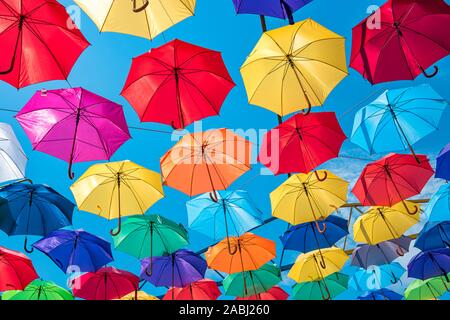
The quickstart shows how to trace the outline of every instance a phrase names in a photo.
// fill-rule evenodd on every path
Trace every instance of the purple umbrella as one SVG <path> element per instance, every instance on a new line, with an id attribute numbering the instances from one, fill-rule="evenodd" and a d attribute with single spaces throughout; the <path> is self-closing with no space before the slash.
<path id="1" fill-rule="evenodd" d="M 450 143 L 443 148 L 443 149 L 440 153 L 437 158 L 436 171 L 435 178 L 440 178 L 446 180 L 450 180 Z"/>
<path id="2" fill-rule="evenodd" d="M 131 138 L 121 105 L 115 103 L 81 88 L 72 89 L 44 90 L 38 91 L 16 116 L 17 119 L 32 143 L 33 149 L 43 152 L 68 162 L 69 166 L 69 176 L 72 180 L 74 176 L 71 169 L 73 163 L 100 160 L 109 160 L 116 150 L 125 142 Z"/>
<path id="3" fill-rule="evenodd" d="M 448 275 L 450 271 L 450 249 L 446 248 L 447 249 L 439 249 L 427 251 L 422 252 L 417 255 L 409 262 L 408 267 L 408 276 L 412 278 L 420 279 L 425 280 L 431 278 L 440 276 L 444 276 L 447 282 L 450 282 Z"/>
<path id="4" fill-rule="evenodd" d="M 289 19 L 289 23 L 292 24 L 294 23 L 293 17 L 293 13 L 307 4 L 313 0 L 233 0 L 234 5 L 237 13 L 240 14 L 255 14 L 265 16 L 269 16 L 278 18 L 283 19 Z"/>

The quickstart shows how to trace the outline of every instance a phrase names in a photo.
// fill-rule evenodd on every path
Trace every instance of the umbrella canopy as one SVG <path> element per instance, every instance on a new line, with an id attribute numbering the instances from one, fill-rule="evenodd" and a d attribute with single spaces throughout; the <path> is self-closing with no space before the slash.
<path id="1" fill-rule="evenodd" d="M 359 268 L 350 278 L 349 283 L 349 287 L 350 287 L 357 291 L 370 291 L 377 290 L 388 287 L 398 282 L 406 270 L 398 263 L 394 262 L 395 263 L 378 266 L 371 266 L 367 269 Z"/>
<path id="2" fill-rule="evenodd" d="M 50 281 L 44 281 L 39 279 L 33 281 L 22 291 L 15 290 L 11 291 L 4 292 L 2 296 L 2 300 L 74 300 L 74 298 L 70 292 L 58 286 L 54 283 Z"/>
<path id="3" fill-rule="evenodd" d="M 433 222 L 441 222 L 445 221 L 450 220 L 450 184 L 443 184 L 438 190 L 432 197 L 426 207 L 424 211 L 425 216 L 427 217 L 428 221 Z"/>
<path id="4" fill-rule="evenodd" d="M 34 149 L 56 157 L 69 163 L 69 176 L 72 180 L 74 176 L 71 169 L 73 163 L 100 160 L 108 160 L 123 143 L 130 139 L 130 135 L 123 111 L 122 106 L 86 90 L 82 88 L 68 88 L 70 89 L 47 90 L 38 91 L 24 107 L 17 113 L 16 118 L 30 140 Z"/>
<path id="5" fill-rule="evenodd" d="M 427 84 L 419 86 L 385 91 L 382 95 L 368 105 L 357 112 L 355 117 L 351 141 L 359 146 L 371 154 L 405 150 L 408 149 L 415 155 L 412 145 L 438 129 L 441 118 L 444 111 L 449 104 Z"/>
<path id="6" fill-rule="evenodd" d="M 283 174 L 296 172 L 307 173 L 313 170 L 320 165 L 329 160 L 337 157 L 344 141 L 346 137 L 338 122 L 334 112 L 323 112 L 307 115 L 301 114 L 297 114 L 287 120 L 267 133 L 264 137 L 262 145 L 258 157 L 260 162 L 266 166 L 275 174 Z"/>
<path id="7" fill-rule="evenodd" d="M 446 293 L 450 290 L 450 285 L 444 277 L 436 277 L 425 280 L 418 279 L 413 282 L 406 288 L 405 293 L 405 298 L 408 300 L 437 300 L 441 296 Z"/>
<path id="8" fill-rule="evenodd" d="M 298 10 L 313 0 L 246 0 L 232 0 L 237 14 L 252 14 L 275 17 L 282 19 L 289 19 L 290 22 L 293 22 L 293 14 Z"/>
<path id="9" fill-rule="evenodd" d="M 389 264 L 398 258 L 403 256 L 409 251 L 409 247 L 412 239 L 408 237 L 403 236 L 399 238 L 386 241 L 373 245 L 360 245 L 356 247 L 353 251 L 351 259 L 351 265 L 360 267 L 365 268 L 375 265 L 380 265 Z"/>
<path id="10" fill-rule="evenodd" d="M 218 115 L 225 98 L 235 85 L 225 66 L 220 52 L 207 49 L 178 40 L 174 40 L 162 46 L 133 59 L 131 69 L 121 94 L 125 97 L 139 115 L 142 122 L 154 122 L 171 125 L 174 129 L 181 129 L 198 120 L 211 116 Z"/>
<path id="11" fill-rule="evenodd" d="M 444 0 L 428 1 L 406 0 L 389 0 L 369 17 L 353 28 L 353 40 L 350 66 L 362 74 L 367 80 L 373 84 L 398 80 L 412 80 L 422 73 L 429 77 L 434 76 L 437 72 L 437 66 L 433 74 L 428 74 L 424 71 L 440 59 L 448 55 L 450 48 L 450 41 L 444 30 L 450 29 L 450 8 Z"/>
<path id="12" fill-rule="evenodd" d="M 38 278 L 38 276 L 30 259 L 25 255 L 19 252 L 8 249 L 0 246 L 0 292 L 12 290 L 24 290 L 27 285 L 32 281 Z"/>
<path id="13" fill-rule="evenodd" d="M 139 277 L 129 272 L 110 267 L 105 267 L 95 272 L 86 273 L 75 279 L 72 281 L 77 284 L 73 289 L 74 296 L 87 300 L 110 300 L 119 299 L 133 292 L 137 294 L 139 286 Z"/>
<path id="14" fill-rule="evenodd" d="M 447 180 L 447 181 L 450 180 L 450 143 L 449 143 L 442 149 L 437 158 L 436 171 L 435 177 Z"/>
<path id="15" fill-rule="evenodd" d="M 289 294 L 287 293 L 281 288 L 277 286 L 273 287 L 267 291 L 256 295 L 245 297 L 237 297 L 236 300 L 250 300 L 248 301 L 257 300 L 266 300 L 281 301 L 286 300 L 289 298 Z"/>
<path id="16" fill-rule="evenodd" d="M 297 258 L 295 263 L 289 272 L 288 277 L 299 283 L 321 280 L 328 276 L 341 270 L 348 259 L 348 255 L 340 248 L 326 248 L 321 250 L 317 250 L 307 253 L 300 254 Z"/>
<path id="17" fill-rule="evenodd" d="M 345 38 L 329 30 L 312 20 L 308 19 L 291 25 L 265 32 L 241 68 L 241 72 L 247 92 L 249 103 L 265 108 L 282 116 L 304 109 L 308 111 L 314 106 L 321 106 L 330 93 L 341 80 L 347 76 L 347 70 L 345 52 Z"/>
<path id="18" fill-rule="evenodd" d="M 212 192 L 212 196 L 215 201 L 218 200 L 216 191 L 225 189 L 238 178 L 250 169 L 250 163 L 252 152 L 250 142 L 227 129 L 218 129 L 204 132 L 198 132 L 186 135 L 161 158 L 161 171 L 163 176 L 164 184 L 183 192 L 188 195 L 192 196 L 208 192 Z"/>
<path id="19" fill-rule="evenodd" d="M 322 222 L 327 226 L 323 233 L 318 232 L 315 223 L 311 222 L 306 223 L 295 226 L 291 226 L 280 238 L 285 250 L 292 250 L 305 253 L 313 250 L 331 247 L 342 238 L 348 235 L 348 223 L 345 219 L 335 216 L 329 216 Z"/>
<path id="20" fill-rule="evenodd" d="M 94 272 L 113 260 L 110 243 L 103 239 L 85 231 L 80 229 L 75 231 L 67 230 L 57 230 L 51 233 L 41 240 L 33 244 L 33 247 L 47 255 L 62 271 L 67 273 L 72 272 L 75 266 L 77 272 Z"/>
<path id="21" fill-rule="evenodd" d="M 408 264 L 408 277 L 424 280 L 429 279 L 435 277 L 442 276 L 446 278 L 446 282 L 450 282 L 448 275 L 450 272 L 450 251 L 449 247 L 444 249 L 438 249 L 422 252 L 416 255 Z"/>
<path id="22" fill-rule="evenodd" d="M 121 217 L 131 215 L 143 214 L 156 202 L 164 197 L 162 186 L 161 177 L 158 173 L 147 169 L 130 161 L 120 161 L 93 165 L 70 187 L 80 210 L 96 214 L 109 220 L 117 218 L 119 219 L 118 227 L 115 232 L 111 231 L 112 235 L 116 235 L 120 233 L 121 229 Z"/>
<path id="23" fill-rule="evenodd" d="M 0 229 L 10 236 L 19 235 L 27 235 L 46 236 L 51 232 L 64 227 L 71 225 L 73 212 L 75 205 L 70 201 L 48 186 L 37 184 L 19 183 L 15 183 L 0 189 Z M 25 237 L 24 249 L 31 254 L 32 250 L 27 249 L 27 237 Z"/>
<path id="24" fill-rule="evenodd" d="M 192 283 L 184 287 L 180 288 L 173 287 L 169 289 L 163 298 L 163 300 L 217 300 L 221 293 L 215 281 L 207 279 L 203 279 Z"/>
<path id="25" fill-rule="evenodd" d="M 247 191 L 239 190 L 234 191 L 223 191 L 217 192 L 218 201 L 214 201 L 209 194 L 204 194 L 187 202 L 188 219 L 190 229 L 200 232 L 217 241 L 226 237 L 233 236 L 239 236 L 248 231 L 262 224 L 262 213 L 255 205 L 248 195 Z"/>
<path id="26" fill-rule="evenodd" d="M 294 300 L 329 300 L 333 299 L 341 294 L 347 290 L 349 277 L 347 275 L 340 273 L 334 273 L 324 278 L 314 281 L 299 283 L 294 285 L 292 295 Z"/>
<path id="27" fill-rule="evenodd" d="M 0 38 L 2 44 L 0 48 L 0 80 L 4 81 L 17 88 L 21 88 L 38 83 L 51 80 L 66 80 L 73 66 L 81 54 L 89 45 L 87 41 L 67 13 L 65 7 L 55 0 L 36 0 L 28 1 L 24 5 L 22 1 L 10 0 L 5 0 L 0 2 Z"/>
<path id="28" fill-rule="evenodd" d="M 306 174 L 299 174 L 293 175 L 289 178 L 276 189 L 270 193 L 270 198 L 273 216 L 286 221 L 293 225 L 316 221 L 316 227 L 322 233 L 325 229 L 320 228 L 317 221 L 322 220 L 326 218 L 340 207 L 346 203 L 347 197 L 348 183 L 332 173 L 326 170 L 320 170 Z"/>
<path id="29" fill-rule="evenodd" d="M 419 222 L 420 218 L 419 210 L 413 215 L 409 214 L 416 208 L 420 208 L 416 204 L 409 202 L 405 202 L 406 209 L 403 204 L 399 203 L 391 207 L 372 207 L 356 220 L 353 227 L 353 235 L 355 241 L 372 245 L 376 245 L 385 241 L 399 238 L 413 226 Z"/>
<path id="30" fill-rule="evenodd" d="M 413 155 L 399 154 L 390 154 L 382 158 L 367 165 L 355 185 L 352 192 L 364 206 L 392 206 L 420 193 L 434 172 L 426 156 L 422 155 L 417 155 L 418 162 Z M 418 211 L 417 207 L 409 213 L 414 214 Z M 403 206 L 408 209 L 406 205 Z"/>
<path id="31" fill-rule="evenodd" d="M 156 300 L 160 300 L 160 299 L 154 296 L 150 295 L 143 291 L 138 291 L 137 294 L 134 292 L 128 294 L 120 298 L 119 300 L 150 300 L 154 301 Z"/>
<path id="32" fill-rule="evenodd" d="M 25 171 L 27 162 L 27 158 L 20 144 L 13 131 L 11 126 L 5 123 L 0 123 L 0 183 L 15 180 L 23 179 L 25 175 Z"/>
<path id="33" fill-rule="evenodd" d="M 75 0 L 75 3 L 81 7 L 93 21 L 101 32 L 114 32 L 133 35 L 151 40 L 164 31 L 181 21 L 189 17 L 194 15 L 196 0 L 180 0 L 162 1 L 140 0 L 125 1 L 119 0 L 98 0 L 94 3 L 90 0 Z"/>
<path id="34" fill-rule="evenodd" d="M 450 221 L 444 221 L 439 223 L 437 222 L 428 222 L 424 227 L 415 242 L 414 246 L 420 250 L 425 251 L 443 248 L 450 248 Z"/>
<path id="35" fill-rule="evenodd" d="M 369 292 L 366 294 L 358 297 L 358 300 L 402 300 L 403 296 L 391 290 L 387 289 L 381 289 L 371 292 Z"/>

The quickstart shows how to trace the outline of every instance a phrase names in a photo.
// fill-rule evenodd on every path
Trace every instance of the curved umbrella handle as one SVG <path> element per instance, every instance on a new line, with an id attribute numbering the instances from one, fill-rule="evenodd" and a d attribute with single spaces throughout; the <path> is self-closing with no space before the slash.
<path id="1" fill-rule="evenodd" d="M 322 178 L 320 178 L 318 173 L 316 169 L 314 172 L 317 180 L 321 182 L 325 181 L 327 179 L 328 175 L 327 171 L 324 171 L 324 177 Z"/>
<path id="2" fill-rule="evenodd" d="M 209 193 L 209 196 L 212 201 L 217 203 L 218 202 L 218 198 L 217 194 L 215 190 L 213 190 L 213 191 Z"/>
<path id="3" fill-rule="evenodd" d="M 323 224 L 323 228 L 321 228 L 318 221 L 315 221 L 315 224 L 317 229 L 320 234 L 322 234 L 326 232 L 327 228 L 327 225 L 324 221 Z"/>
<path id="4" fill-rule="evenodd" d="M 414 211 L 410 211 L 405 202 L 403 200 L 403 204 L 406 211 L 409 215 L 416 215 L 418 213 L 419 209 L 419 208 L 416 204 L 415 207 Z"/>
<path id="5" fill-rule="evenodd" d="M 149 1 L 148 0 L 144 0 L 144 4 L 141 7 L 137 8 L 137 0 L 132 0 L 133 2 L 133 12 L 137 13 L 141 12 L 145 10 L 149 4 Z"/>
<path id="6" fill-rule="evenodd" d="M 68 171 L 68 175 L 71 181 L 72 180 L 73 180 L 75 176 L 75 175 L 72 171 L 72 167 L 73 163 L 72 158 L 69 163 Z"/>
<path id="7" fill-rule="evenodd" d="M 145 269 L 145 272 L 147 276 L 151 277 L 153 273 L 153 262 L 152 257 L 150 257 L 149 264 L 148 268 Z"/>
<path id="8" fill-rule="evenodd" d="M 325 283 L 324 288 L 325 286 L 325 290 L 327 294 L 327 296 L 324 296 L 323 292 L 321 291 L 322 296 L 323 300 L 327 301 L 331 299 L 331 294 L 327 285 Z"/>
<path id="9" fill-rule="evenodd" d="M 120 213 L 119 215 L 118 222 L 117 231 L 113 231 L 115 230 L 113 229 L 110 230 L 110 234 L 113 236 L 117 236 L 121 233 L 121 229 L 122 225 Z"/>
<path id="10" fill-rule="evenodd" d="M 308 115 L 311 113 L 312 107 L 309 103 L 309 105 L 307 109 L 305 110 L 307 111 L 303 110 L 303 115 L 307 116 Z"/>
<path id="11" fill-rule="evenodd" d="M 25 252 L 29 253 L 30 254 L 34 252 L 34 248 L 32 246 L 31 249 L 28 249 L 28 241 L 27 237 L 25 237 L 24 244 L 24 248 Z"/>
<path id="12" fill-rule="evenodd" d="M 319 263 L 322 268 L 322 269 L 326 269 L 327 266 L 323 256 L 324 255 L 320 254 L 321 258 L 321 261 L 320 259 Z"/>
<path id="13" fill-rule="evenodd" d="M 393 284 L 396 284 L 397 283 L 399 279 L 397 279 L 397 278 L 393 272 L 391 272 L 392 277 L 394 277 L 389 281 Z"/>
<path id="14" fill-rule="evenodd" d="M 431 78 L 435 77 L 438 73 L 439 72 L 439 68 L 436 66 L 434 66 L 434 71 L 430 74 L 426 73 L 426 70 L 424 68 L 420 67 L 421 70 L 423 74 L 426 78 Z"/>
<path id="15" fill-rule="evenodd" d="M 402 257 L 406 254 L 405 253 L 403 249 L 399 246 L 398 246 L 396 250 L 397 254 Z"/>

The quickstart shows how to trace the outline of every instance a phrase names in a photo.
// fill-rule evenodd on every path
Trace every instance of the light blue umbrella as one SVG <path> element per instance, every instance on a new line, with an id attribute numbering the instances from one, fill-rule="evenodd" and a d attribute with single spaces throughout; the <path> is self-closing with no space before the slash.
<path id="1" fill-rule="evenodd" d="M 386 288 L 398 282 L 402 275 L 407 271 L 399 263 L 395 262 L 389 265 L 373 266 L 366 269 L 359 268 L 350 278 L 349 283 L 349 287 L 357 291 L 374 291 Z"/>
<path id="2" fill-rule="evenodd" d="M 351 141 L 367 151 L 371 154 L 398 151 L 410 149 L 413 155 L 415 155 L 412 145 L 431 133 L 438 129 L 439 123 L 442 115 L 448 103 L 428 85 L 422 85 L 420 86 L 386 91 L 374 101 L 357 112 L 354 123 Z"/>
<path id="3" fill-rule="evenodd" d="M 450 220 L 450 184 L 443 184 L 438 190 L 432 197 L 425 209 L 424 213 L 427 218 L 429 222 L 441 222 Z"/>

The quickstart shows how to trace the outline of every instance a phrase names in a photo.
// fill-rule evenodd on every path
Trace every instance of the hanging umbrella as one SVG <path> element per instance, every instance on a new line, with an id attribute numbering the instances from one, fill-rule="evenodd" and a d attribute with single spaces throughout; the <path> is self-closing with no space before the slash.
<path id="1" fill-rule="evenodd" d="M 241 68 L 241 72 L 247 92 L 249 103 L 265 108 L 282 116 L 304 109 L 309 112 L 313 106 L 319 106 L 323 105 L 327 97 L 339 82 L 348 75 L 347 70 L 345 52 L 345 39 L 339 35 L 325 28 L 311 19 L 307 19 L 292 25 L 265 32 Z"/>
<path id="2" fill-rule="evenodd" d="M 443 184 L 438 190 L 432 197 L 426 207 L 424 211 L 424 215 L 426 216 L 428 221 L 433 222 L 441 222 L 445 221 L 450 220 L 450 184 Z"/>
<path id="3" fill-rule="evenodd" d="M 5 248 L 0 246 L 0 292 L 12 290 L 24 290 L 27 285 L 32 281 L 38 278 L 38 276 L 30 259 L 22 253 Z"/>
<path id="4" fill-rule="evenodd" d="M 436 168 L 436 172 L 435 176 L 436 178 L 440 178 L 446 180 L 450 180 L 450 143 L 449 143 L 442 149 L 437 158 L 436 163 L 437 161 Z"/>
<path id="5" fill-rule="evenodd" d="M 413 215 L 410 214 L 414 209 L 419 207 L 415 204 L 410 202 L 404 202 L 404 204 L 400 203 L 397 204 L 392 207 L 372 207 L 356 220 L 353 227 L 353 235 L 355 241 L 372 245 L 376 245 L 385 241 L 399 238 L 413 226 L 419 222 L 420 218 L 419 210 Z"/>
<path id="6" fill-rule="evenodd" d="M 324 278 L 314 281 L 299 283 L 294 285 L 292 295 L 293 299 L 298 300 L 331 300 L 335 298 L 347 290 L 349 277 L 347 275 L 340 273 L 334 273 Z"/>
<path id="7" fill-rule="evenodd" d="M 377 290 L 388 287 L 400 281 L 400 279 L 406 271 L 398 262 L 393 262 L 395 263 L 378 266 L 371 266 L 367 269 L 359 268 L 350 278 L 349 283 L 349 287 L 357 291 L 372 291 Z"/>
<path id="8" fill-rule="evenodd" d="M 214 201 L 209 194 L 204 194 L 187 202 L 188 219 L 190 229 L 197 231 L 208 236 L 216 241 L 231 236 L 239 236 L 248 231 L 262 224 L 262 212 L 258 210 L 246 191 L 240 190 L 235 191 L 223 191 L 217 192 L 218 201 Z"/>
<path id="9" fill-rule="evenodd" d="M 314 173 L 293 175 L 276 189 L 270 193 L 270 197 L 273 216 L 286 221 L 293 225 L 315 221 L 317 229 L 321 234 L 325 231 L 326 225 L 320 227 L 318 221 L 326 218 L 340 207 L 346 203 L 347 197 L 348 183 L 332 173 L 326 170 L 319 170 Z"/>
<path id="10" fill-rule="evenodd" d="M 25 171 L 27 162 L 27 158 L 23 150 L 10 125 L 4 123 L 0 123 L 0 183 L 15 180 L 19 180 L 25 178 Z"/>
<path id="11" fill-rule="evenodd" d="M 192 283 L 184 287 L 180 288 L 173 287 L 169 289 L 163 298 L 163 300 L 217 300 L 221 293 L 215 281 L 207 279 L 203 279 Z"/>
<path id="12" fill-rule="evenodd" d="M 424 280 L 435 277 L 442 276 L 446 279 L 446 282 L 450 282 L 449 278 L 448 273 L 450 273 L 450 251 L 449 247 L 444 249 L 438 249 L 422 252 L 413 257 L 408 264 L 408 277 Z"/>
<path id="13" fill-rule="evenodd" d="M 319 113 L 314 113 L 307 116 L 303 114 L 297 114 L 287 120 L 267 133 L 264 137 L 258 158 L 261 163 L 266 166 L 275 174 L 283 174 L 296 172 L 307 173 L 312 171 L 325 162 L 338 156 L 341 147 L 346 137 L 337 120 L 334 112 L 323 112 Z"/>
<path id="14" fill-rule="evenodd" d="M 419 249 L 423 251 L 427 251 L 437 249 L 446 248 L 450 248 L 450 221 L 444 221 L 439 223 L 437 222 L 428 222 L 423 228 L 415 242 L 414 246 Z"/>
<path id="15" fill-rule="evenodd" d="M 76 272 L 94 272 L 113 260 L 110 243 L 103 239 L 81 229 L 76 231 L 66 230 L 57 230 L 51 233 L 41 240 L 33 244 L 33 247 L 44 253 L 64 272 L 72 272 L 71 268 L 76 267 Z"/>
<path id="16" fill-rule="evenodd" d="M 282 301 L 286 300 L 289 298 L 289 294 L 284 291 L 283 289 L 278 286 L 273 287 L 267 291 L 256 295 L 245 297 L 237 297 L 236 300 L 248 300 L 250 301 L 257 300 L 268 301 L 266 300 Z"/>
<path id="17" fill-rule="evenodd" d="M 154 256 L 161 256 L 165 254 L 171 254 L 184 247 L 189 244 L 188 238 L 188 234 L 183 225 L 174 222 L 159 215 L 144 215 L 142 216 L 134 216 L 127 219 L 122 226 L 122 232 L 113 237 L 114 245 L 117 250 L 127 253 L 139 259 L 149 257 L 149 268 L 146 272 L 149 277 L 152 273 L 152 261 Z"/>
<path id="18" fill-rule="evenodd" d="M 21 235 L 25 235 L 24 250 L 30 253 L 34 250 L 27 249 L 27 235 L 45 236 L 56 230 L 71 225 L 73 212 L 75 205 L 67 199 L 48 186 L 38 184 L 16 183 L 0 189 L 0 229 L 10 236 Z"/>
<path id="19" fill-rule="evenodd" d="M 100 32 L 113 32 L 134 35 L 152 40 L 158 35 L 172 26 L 185 19 L 194 15 L 196 0 L 174 0 L 168 1 L 134 0 L 129 1 L 117 0 L 97 0 L 93 2 L 90 0 L 74 0 L 87 14 L 94 22 Z"/>
<path id="20" fill-rule="evenodd" d="M 207 192 L 211 192 L 211 196 L 214 201 L 218 201 L 217 190 L 224 190 L 239 177 L 250 169 L 251 151 L 251 143 L 227 129 L 219 129 L 203 132 L 198 132 L 186 135 L 161 158 L 161 171 L 163 176 L 164 184 L 181 191 L 190 196 L 201 194 Z"/>
<path id="21" fill-rule="evenodd" d="M 0 4 L 0 20 L 1 30 L 0 37 L 2 45 L 0 47 L 0 79 L 17 88 L 21 88 L 38 83 L 51 80 L 66 80 L 73 66 L 81 54 L 89 45 L 87 41 L 67 13 L 65 7 L 56 1 L 39 0 L 29 1 L 25 4 L 14 0 L 3 0 Z"/>
<path id="22" fill-rule="evenodd" d="M 373 245 L 358 245 L 353 251 L 351 259 L 351 265 L 360 267 L 365 268 L 375 265 L 380 265 L 389 264 L 398 258 L 403 256 L 409 251 L 409 247 L 412 240 L 411 238 L 403 236 L 399 238 L 386 241 Z"/>
<path id="23" fill-rule="evenodd" d="M 139 277 L 129 272 L 110 267 L 105 267 L 95 272 L 86 273 L 73 280 L 78 285 L 73 288 L 74 296 L 87 300 L 110 300 L 119 299 L 129 294 L 134 292 L 136 297 L 139 286 Z"/>
<path id="24" fill-rule="evenodd" d="M 143 291 L 138 291 L 137 294 L 134 292 L 128 294 L 124 296 L 117 300 L 149 300 L 153 301 L 160 300 L 160 299 L 154 296 L 150 295 Z"/>
<path id="25" fill-rule="evenodd" d="M 361 203 L 366 206 L 392 206 L 400 202 L 404 204 L 405 209 L 412 215 L 416 214 L 419 209 L 418 205 L 411 209 L 405 204 L 404 200 L 420 193 L 434 172 L 426 156 L 422 155 L 417 155 L 418 163 L 414 156 L 402 154 L 390 154 L 380 159 L 367 165 L 356 183 L 352 191 Z"/>
<path id="26" fill-rule="evenodd" d="M 220 52 L 214 51 L 184 42 L 180 40 L 174 40 L 134 59 L 127 80 L 121 93 L 133 107 L 143 122 L 154 122 L 171 125 L 175 129 L 181 129 L 198 120 L 211 116 L 218 115 L 221 107 L 229 92 L 235 85 L 228 72 L 222 58 Z"/>
<path id="27" fill-rule="evenodd" d="M 435 277 L 425 280 L 416 280 L 407 287 L 405 291 L 405 296 L 406 300 L 438 300 L 440 296 L 450 291 L 450 285 L 444 277 Z"/>
<path id="28" fill-rule="evenodd" d="M 298 283 L 322 280 L 326 277 L 341 270 L 348 259 L 348 256 L 342 249 L 334 247 L 336 248 L 326 248 L 321 250 L 317 250 L 301 254 L 297 257 L 296 261 L 287 276 Z"/>
<path id="29" fill-rule="evenodd" d="M 443 113 L 449 104 L 427 84 L 419 86 L 385 91 L 381 96 L 371 103 L 357 112 L 354 123 L 351 141 L 359 146 L 371 154 L 405 150 L 409 149 L 416 158 L 416 154 L 412 146 L 426 136 L 439 129 L 439 124 Z"/>
<path id="30" fill-rule="evenodd" d="M 230 274 L 223 280 L 224 294 L 230 296 L 244 297 L 257 295 L 266 292 L 273 287 L 282 281 L 280 268 L 273 264 L 269 263 L 256 270 L 248 271 Z"/>
<path id="31" fill-rule="evenodd" d="M 336 216 L 329 216 L 322 222 L 327 226 L 323 233 L 318 232 L 315 223 L 311 222 L 306 223 L 295 226 L 291 226 L 280 238 L 285 250 L 292 250 L 305 253 L 313 250 L 331 247 L 342 238 L 348 235 L 348 231 L 347 220 Z"/>
<path id="32" fill-rule="evenodd" d="M 298 10 L 313 0 L 232 0 L 237 14 L 253 14 L 274 17 L 282 19 L 289 19 L 290 23 L 294 23 L 293 14 Z"/>
<path id="33" fill-rule="evenodd" d="M 429 1 L 405 0 L 389 0 L 372 15 L 353 28 L 353 40 L 350 66 L 362 74 L 367 80 L 373 84 L 398 80 L 412 80 L 422 73 L 427 77 L 433 77 L 439 71 L 435 65 L 435 71 L 431 74 L 426 73 L 426 69 L 434 64 L 438 60 L 447 56 L 450 49 L 450 40 L 445 31 L 450 28 L 450 8 L 443 0 Z M 380 26 L 375 26 L 371 21 L 375 21 Z"/>
<path id="34" fill-rule="evenodd" d="M 123 143 L 130 139 L 127 123 L 121 106 L 82 88 L 72 88 L 45 91 L 38 91 L 16 116 L 18 121 L 31 141 L 33 149 L 46 153 L 69 163 L 69 176 L 72 180 L 74 176 L 71 170 L 73 163 L 100 160 L 108 160 Z"/>
<path id="35" fill-rule="evenodd" d="M 372 301 L 381 300 L 403 300 L 403 296 L 391 290 L 387 289 L 381 289 L 375 291 L 369 292 L 366 294 L 358 297 L 357 299 L 360 300 L 374 300 Z"/>
<path id="36" fill-rule="evenodd" d="M 74 298 L 70 292 L 58 286 L 54 283 L 50 281 L 44 281 L 39 279 L 33 281 L 22 291 L 15 290 L 4 292 L 2 296 L 2 300 L 74 300 Z"/>
<path id="37" fill-rule="evenodd" d="M 92 165 L 70 188 L 78 205 L 78 209 L 96 214 L 109 220 L 118 218 L 118 227 L 114 232 L 111 230 L 113 236 L 118 235 L 121 231 L 121 220 L 122 216 L 135 215 L 139 214 L 143 215 L 154 203 L 164 197 L 160 175 L 153 171 L 149 170 L 130 161 L 121 161 Z"/>

